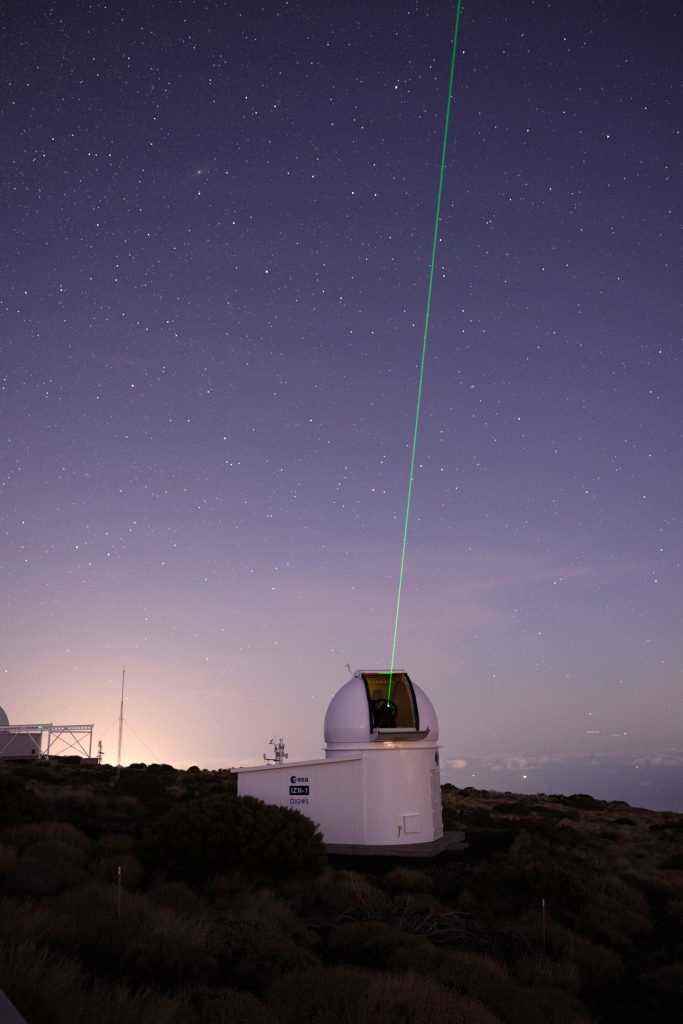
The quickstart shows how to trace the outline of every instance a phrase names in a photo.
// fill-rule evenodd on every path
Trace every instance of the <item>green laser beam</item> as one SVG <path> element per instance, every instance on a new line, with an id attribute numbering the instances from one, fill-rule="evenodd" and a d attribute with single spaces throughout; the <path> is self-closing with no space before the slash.
<path id="1" fill-rule="evenodd" d="M 404 517 L 400 567 L 395 609 L 389 679 L 386 700 L 390 700 L 392 690 L 398 635 L 400 607 L 405 575 L 405 564 L 410 516 L 414 486 L 415 467 L 418 435 L 424 386 L 424 376 L 430 324 L 434 278 L 441 216 L 441 207 L 445 176 L 446 157 L 455 75 L 458 40 L 461 16 L 462 0 L 457 0 L 451 59 L 448 91 L 435 210 L 434 228 L 427 291 L 423 334 L 419 370 L 417 396 L 409 471 L 408 487 Z"/>

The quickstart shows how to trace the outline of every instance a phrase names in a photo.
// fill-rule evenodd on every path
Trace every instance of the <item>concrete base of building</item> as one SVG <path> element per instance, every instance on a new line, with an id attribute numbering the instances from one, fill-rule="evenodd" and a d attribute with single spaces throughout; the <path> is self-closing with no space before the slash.
<path id="1" fill-rule="evenodd" d="M 413 859 L 426 859 L 433 858 L 447 851 L 453 852 L 466 849 L 466 834 L 461 831 L 447 831 L 439 838 L 430 842 L 374 845 L 352 844 L 326 844 L 326 851 L 331 856 L 376 857 L 402 858 Z"/>

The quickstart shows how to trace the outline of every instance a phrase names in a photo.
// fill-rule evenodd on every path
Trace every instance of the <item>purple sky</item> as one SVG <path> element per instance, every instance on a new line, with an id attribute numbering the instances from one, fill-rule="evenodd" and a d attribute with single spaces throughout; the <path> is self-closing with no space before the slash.
<path id="1" fill-rule="evenodd" d="M 12 720 L 92 720 L 112 759 L 121 665 L 128 669 L 129 699 L 125 759 L 225 765 L 260 755 L 273 732 L 284 734 L 294 757 L 318 753 L 326 701 L 354 668 L 388 665 L 454 7 L 449 3 L 282 2 L 20 3 L 10 0 L 3 49 L 0 371 L 2 633 L 0 697 Z M 548 752 L 660 748 L 681 742 L 683 721 L 681 623 L 683 369 L 680 330 L 680 7 L 677 2 L 493 2 L 464 8 L 397 664 L 435 699 L 446 757 L 503 749 Z"/>

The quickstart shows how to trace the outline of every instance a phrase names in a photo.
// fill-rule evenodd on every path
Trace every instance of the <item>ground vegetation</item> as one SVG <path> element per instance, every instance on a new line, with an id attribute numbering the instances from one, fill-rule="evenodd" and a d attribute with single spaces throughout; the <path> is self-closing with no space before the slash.
<path id="1" fill-rule="evenodd" d="M 315 825 L 300 814 L 236 796 L 233 776 L 226 772 L 180 771 L 166 765 L 135 765 L 122 769 L 58 760 L 0 766 L 0 986 L 31 1024 L 78 1024 L 97 1019 L 103 1024 L 300 1024 L 432 1024 L 435 1018 L 455 1024 L 591 1024 L 678 1020 L 683 997 L 683 816 L 597 801 L 586 795 L 516 795 L 443 787 L 445 827 L 466 832 L 467 849 L 429 862 L 328 859 Z"/>

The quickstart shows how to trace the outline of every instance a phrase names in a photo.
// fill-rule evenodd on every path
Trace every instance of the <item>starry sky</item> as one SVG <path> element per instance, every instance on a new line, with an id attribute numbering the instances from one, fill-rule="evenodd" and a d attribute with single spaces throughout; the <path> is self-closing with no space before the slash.
<path id="1" fill-rule="evenodd" d="M 0 415 L 2 626 L 0 701 L 14 721 L 90 721 L 113 759 L 121 666 L 129 674 L 124 759 L 221 766 L 260 757 L 273 733 L 286 736 L 291 757 L 318 755 L 325 705 L 352 668 L 388 666 L 454 10 L 447 2 L 284 1 L 8 2 L 2 48 Z M 683 375 L 680 304 L 680 5 L 675 2 L 491 0 L 463 10 L 397 663 L 428 691 L 439 710 L 445 758 L 499 751 L 566 752 L 657 750 L 680 744 L 683 725 L 681 611 Z"/>

